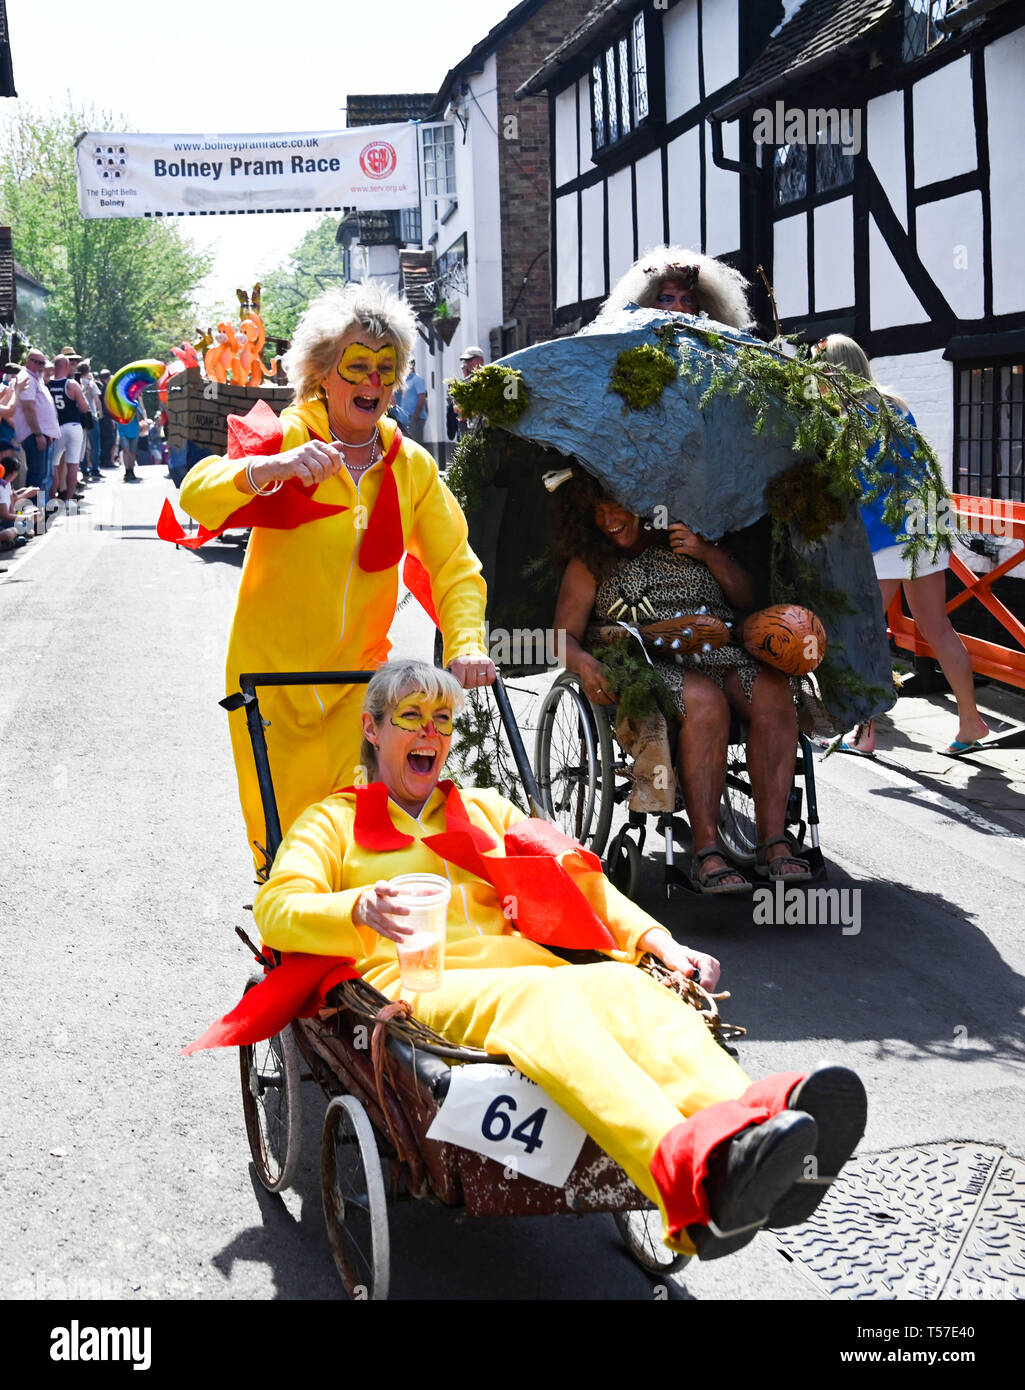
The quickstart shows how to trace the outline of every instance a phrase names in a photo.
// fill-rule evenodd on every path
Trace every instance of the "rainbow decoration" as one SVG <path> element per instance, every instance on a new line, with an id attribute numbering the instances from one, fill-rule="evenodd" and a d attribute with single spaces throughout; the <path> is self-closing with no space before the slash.
<path id="1" fill-rule="evenodd" d="M 155 359 L 144 359 L 127 364 L 113 374 L 105 392 L 105 400 L 108 411 L 114 420 L 121 424 L 128 424 L 134 419 L 137 404 L 145 388 L 157 384 L 166 371 L 166 363 Z"/>

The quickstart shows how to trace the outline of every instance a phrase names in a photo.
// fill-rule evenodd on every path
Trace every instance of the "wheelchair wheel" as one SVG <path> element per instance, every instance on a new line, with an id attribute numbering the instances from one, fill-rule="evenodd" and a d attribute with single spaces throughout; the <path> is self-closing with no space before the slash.
<path id="1" fill-rule="evenodd" d="M 591 705 L 580 689 L 575 675 L 563 672 L 548 692 L 541 705 L 535 748 L 535 773 L 544 806 L 560 829 L 601 856 L 612 821 L 615 773 L 611 731 L 605 714 Z"/>
<path id="2" fill-rule="evenodd" d="M 668 1275 L 677 1272 L 687 1264 L 691 1257 L 671 1250 L 663 1243 L 661 1235 L 662 1224 L 660 1214 L 656 1208 L 652 1207 L 646 1209 L 612 1213 L 615 1224 L 631 1258 L 646 1272 L 657 1275 Z"/>
<path id="3" fill-rule="evenodd" d="M 623 827 L 613 840 L 605 859 L 605 872 L 615 887 L 627 897 L 633 899 L 637 888 L 641 867 L 641 856 L 637 845 L 629 836 L 627 827 Z"/>
<path id="4" fill-rule="evenodd" d="M 271 1193 L 281 1192 L 293 1182 L 299 1159 L 301 1140 L 301 1107 L 298 1053 L 290 1026 L 273 1038 L 239 1048 L 243 1111 L 251 1154 L 260 1182 Z M 246 993 L 258 981 L 254 979 L 248 984 Z"/>
<path id="5" fill-rule="evenodd" d="M 718 831 L 721 844 L 738 864 L 754 865 L 758 840 L 754 802 L 748 774 L 746 743 L 730 743 L 727 750 L 726 779 L 719 812 Z"/>
<path id="6" fill-rule="evenodd" d="M 321 1184 L 326 1227 L 338 1272 L 348 1295 L 353 1301 L 386 1300 L 389 1292 L 390 1267 L 387 1205 L 381 1164 L 374 1129 L 360 1101 L 349 1094 L 332 1098 L 325 1115 L 321 1153 Z"/>

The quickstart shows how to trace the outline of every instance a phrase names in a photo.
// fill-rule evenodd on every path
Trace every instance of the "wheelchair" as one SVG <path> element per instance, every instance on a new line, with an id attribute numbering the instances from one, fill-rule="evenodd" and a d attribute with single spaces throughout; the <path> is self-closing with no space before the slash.
<path id="1" fill-rule="evenodd" d="M 588 1136 L 565 1183 L 559 1187 L 517 1172 L 492 1158 L 449 1142 L 428 1138 L 428 1131 L 449 1089 L 453 1066 L 511 1064 L 508 1058 L 449 1042 L 360 978 L 333 987 L 315 1016 L 298 1018 L 268 1040 L 239 1047 L 243 1117 L 256 1177 L 269 1193 L 281 1193 L 293 1183 L 299 1170 L 304 1082 L 315 1081 L 326 1099 L 319 1163 L 325 1225 L 338 1273 L 349 1297 L 358 1301 L 387 1299 L 391 1274 L 389 1208 L 397 1201 L 420 1200 L 479 1216 L 607 1213 L 612 1216 L 628 1254 L 647 1274 L 663 1278 L 683 1267 L 690 1257 L 668 1249 L 662 1242 L 660 1213 L 611 1158 Z M 241 675 L 240 691 L 219 702 L 227 710 L 244 709 L 260 787 L 266 831 L 265 863 L 256 873 L 265 882 L 282 837 L 258 692 L 261 686 L 366 683 L 372 672 L 308 672 Z M 693 981 L 672 974 L 658 961 L 646 956 L 639 966 L 701 1013 L 717 1042 L 726 1049 L 745 1029 L 722 1021 L 714 998 Z M 529 802 L 539 809 L 540 797 L 500 676 L 493 691 Z M 259 949 L 239 927 L 235 930 L 264 972 L 276 968 L 281 957 Z M 264 977 L 251 975 L 246 993 Z"/>
<path id="2" fill-rule="evenodd" d="M 629 759 L 616 740 L 613 707 L 595 705 L 587 698 L 577 677 L 564 670 L 549 689 L 539 708 L 533 770 L 544 811 L 565 832 L 604 859 L 606 873 L 615 886 L 631 898 L 636 892 L 649 821 L 654 819 L 664 842 L 664 887 L 667 900 L 677 888 L 698 892 L 676 864 L 676 842 L 687 830 L 680 793 L 675 811 L 654 815 L 633 811 L 609 843 L 615 809 L 629 798 L 631 787 Z M 743 728 L 736 719 L 731 723 L 724 790 L 718 816 L 718 839 L 727 857 L 742 871 L 754 867 L 758 840 Z M 786 808 L 786 832 L 808 862 L 814 879 L 826 877 L 819 839 L 819 821 L 812 746 L 806 735 L 800 732 L 793 778 Z"/>

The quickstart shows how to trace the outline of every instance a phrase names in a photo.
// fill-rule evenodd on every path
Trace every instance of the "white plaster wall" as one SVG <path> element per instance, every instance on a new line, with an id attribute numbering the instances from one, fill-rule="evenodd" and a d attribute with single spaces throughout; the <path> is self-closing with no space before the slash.
<path id="1" fill-rule="evenodd" d="M 1025 231 L 1025 164 L 1022 153 L 1022 118 L 1025 111 L 1025 31 L 1019 30 L 989 45 L 984 49 L 989 127 L 989 149 L 991 173 L 990 192 L 992 225 L 991 244 L 993 275 L 993 308 L 995 315 L 1025 310 L 1025 255 L 1022 250 Z"/>
<path id="2" fill-rule="evenodd" d="M 943 360 L 943 349 L 935 349 L 927 352 L 875 358 L 872 362 L 873 373 L 881 385 L 891 388 L 909 404 L 919 429 L 937 452 L 945 480 L 949 485 L 952 479 L 953 445 L 953 363 Z"/>
<path id="3" fill-rule="evenodd" d="M 917 187 L 976 170 L 977 158 L 969 56 L 965 56 L 937 70 L 914 85 L 912 94 L 914 131 L 914 179 Z"/>
<path id="4" fill-rule="evenodd" d="M 464 314 L 461 330 L 465 327 L 471 335 L 462 345 L 473 343 L 487 347 L 490 330 L 503 322 L 502 281 L 501 218 L 499 188 L 498 132 L 500 128 L 498 108 L 496 59 L 493 54 L 486 62 L 483 72 L 470 77 L 470 84 L 482 111 L 471 100 L 469 106 L 470 120 L 466 145 L 462 147 L 460 131 L 456 131 L 456 155 L 460 213 L 464 210 L 464 197 L 472 192 L 473 205 L 467 223 L 470 264 L 470 311 Z M 454 219 L 442 230 L 438 249 L 449 247 L 459 234 Z M 460 155 L 467 151 L 471 162 L 471 175 L 468 179 L 459 172 Z"/>
<path id="5" fill-rule="evenodd" d="M 853 198 L 843 198 L 814 209 L 814 247 L 815 313 L 853 306 L 855 299 L 853 260 Z"/>
<path id="6" fill-rule="evenodd" d="M 581 296 L 584 300 L 606 295 L 604 268 L 604 183 L 599 183 L 582 190 L 581 198 L 582 248 L 582 283 Z"/>
<path id="7" fill-rule="evenodd" d="M 614 284 L 633 262 L 633 203 L 630 165 L 615 172 L 608 181 L 608 239 L 610 284 Z"/>
<path id="8" fill-rule="evenodd" d="M 674 8 L 662 17 L 665 51 L 666 105 L 667 120 L 671 120 L 692 109 L 699 101 L 699 55 L 697 13 L 697 0 L 682 0 Z M 646 23 L 652 22 L 653 16 L 650 10 L 646 12 Z"/>
<path id="9" fill-rule="evenodd" d="M 870 217 L 869 240 L 870 324 L 873 331 L 898 325 L 925 322 L 929 316 L 908 286 L 904 276 L 894 260 L 874 219 Z"/>
<path id="10" fill-rule="evenodd" d="M 637 162 L 636 166 L 637 230 L 637 241 L 639 253 L 663 242 L 663 212 L 661 166 L 661 156 L 659 151 L 654 151 Z"/>
<path id="11" fill-rule="evenodd" d="M 670 243 L 688 248 L 700 250 L 700 203 L 701 193 L 699 147 L 698 143 L 700 126 L 680 134 L 668 147 L 668 188 Z"/>
<path id="12" fill-rule="evenodd" d="M 788 318 L 808 313 L 807 213 L 799 213 L 774 223 L 774 249 L 772 282 L 781 318 Z"/>
<path id="13" fill-rule="evenodd" d="M 398 289 L 399 266 L 399 254 L 398 247 L 394 245 L 372 246 L 366 248 L 367 262 L 367 274 L 386 283 L 394 290 Z"/>
<path id="14" fill-rule="evenodd" d="M 702 250 L 713 256 L 739 249 L 740 243 L 739 210 L 739 175 L 731 171 L 721 169 L 713 163 L 711 131 L 705 125 L 706 191 L 706 243 Z M 739 143 L 737 122 L 733 122 L 723 127 L 723 143 L 725 157 L 734 159 L 738 157 Z"/>
<path id="15" fill-rule="evenodd" d="M 891 92 L 871 100 L 867 106 L 867 148 L 869 160 L 893 209 L 905 230 L 907 229 L 906 164 L 904 144 L 904 101 L 902 92 Z"/>
<path id="16" fill-rule="evenodd" d="M 580 172 L 584 173 L 595 167 L 592 159 L 591 94 L 589 77 L 585 76 L 578 82 L 579 94 L 579 134 Z"/>
<path id="17" fill-rule="evenodd" d="M 706 97 L 737 78 L 739 49 L 738 30 L 738 0 L 716 0 L 710 5 L 706 0 L 702 12 L 704 72 Z"/>
<path id="18" fill-rule="evenodd" d="M 578 219 L 577 194 L 571 194 L 556 199 L 555 210 L 557 268 L 556 279 L 556 307 L 577 302 L 578 284 Z"/>
<path id="19" fill-rule="evenodd" d="M 972 320 L 983 315 L 983 232 L 981 195 L 975 190 L 955 197 L 920 206 L 917 212 L 917 248 L 923 264 L 959 318 Z"/>
<path id="20" fill-rule="evenodd" d="M 554 102 L 554 131 L 555 141 L 554 162 L 555 182 L 557 187 L 576 177 L 578 172 L 576 93 L 576 84 L 559 93 Z"/>

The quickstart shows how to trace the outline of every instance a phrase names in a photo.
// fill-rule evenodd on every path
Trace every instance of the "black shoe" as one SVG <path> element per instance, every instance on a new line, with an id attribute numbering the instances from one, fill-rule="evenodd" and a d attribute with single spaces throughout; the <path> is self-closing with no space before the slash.
<path id="1" fill-rule="evenodd" d="M 785 1195 L 774 1204 L 767 1224 L 771 1229 L 802 1224 L 812 1215 L 845 1162 L 850 1158 L 864 1132 L 867 1116 L 867 1096 L 860 1078 L 850 1069 L 838 1066 L 823 1066 L 812 1072 L 797 1085 L 789 1097 L 787 1112 L 802 1112 L 813 1116 L 818 1128 L 819 1139 L 812 1155 L 814 1162 Z"/>
<path id="2" fill-rule="evenodd" d="M 687 1233 L 701 1259 L 707 1261 L 735 1253 L 749 1243 L 781 1199 L 803 1175 L 807 1157 L 815 1151 L 818 1139 L 817 1123 L 808 1114 L 787 1110 L 763 1123 L 750 1126 L 718 1148 L 711 1161 L 705 1184 L 711 1215 L 707 1225 L 688 1225 Z"/>

